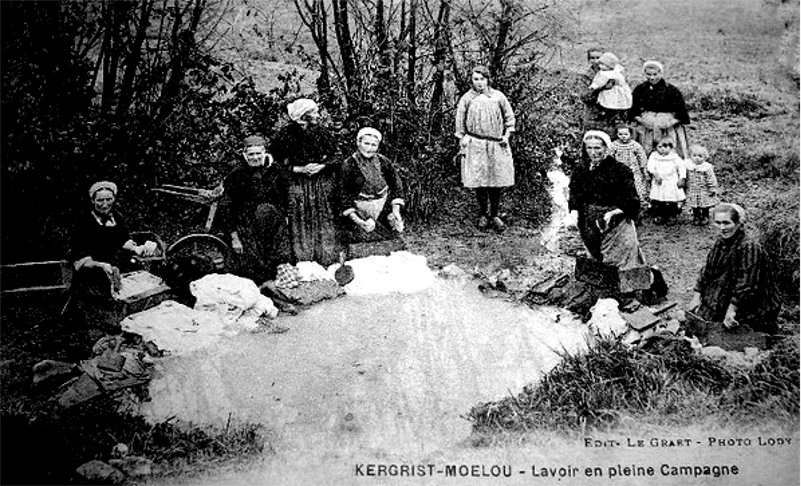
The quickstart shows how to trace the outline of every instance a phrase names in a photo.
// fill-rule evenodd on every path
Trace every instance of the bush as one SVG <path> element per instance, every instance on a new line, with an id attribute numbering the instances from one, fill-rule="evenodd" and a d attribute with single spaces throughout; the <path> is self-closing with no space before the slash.
<path id="1" fill-rule="evenodd" d="M 662 424 L 686 424 L 699 417 L 714 415 L 722 424 L 734 418 L 747 420 L 757 414 L 760 418 L 779 417 L 790 420 L 797 416 L 799 403 L 798 384 L 798 346 L 795 337 L 776 347 L 761 364 L 747 372 L 726 368 L 704 357 L 695 354 L 685 340 L 670 341 L 657 352 L 652 353 L 640 350 L 629 350 L 616 340 L 601 341 L 585 354 L 564 354 L 559 365 L 544 376 L 539 383 L 527 386 L 519 395 L 475 406 L 467 416 L 477 432 L 518 431 L 541 429 L 569 432 L 589 428 L 604 429 L 617 425 L 623 416 L 635 416 Z"/>
<path id="2" fill-rule="evenodd" d="M 772 194 L 760 208 L 762 216 L 756 220 L 755 224 L 760 233 L 764 249 L 773 259 L 774 274 L 778 282 L 779 287 L 787 303 L 798 303 L 799 299 L 798 289 L 801 284 L 799 277 L 799 270 L 801 263 L 799 256 L 799 205 L 797 187 L 785 194 Z"/>

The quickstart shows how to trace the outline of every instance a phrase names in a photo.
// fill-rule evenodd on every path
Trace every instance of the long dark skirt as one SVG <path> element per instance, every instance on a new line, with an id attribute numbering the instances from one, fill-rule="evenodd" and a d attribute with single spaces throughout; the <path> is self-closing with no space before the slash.
<path id="1" fill-rule="evenodd" d="M 289 209 L 290 229 L 293 255 L 297 261 L 314 261 L 326 266 L 338 261 L 342 247 L 339 241 L 334 212 L 335 203 L 334 182 L 333 176 L 319 174 L 313 177 L 303 176 L 293 176 L 289 191 Z"/>
<path id="2" fill-rule="evenodd" d="M 244 276 L 253 280 L 258 284 L 266 280 L 274 278 L 278 264 L 290 262 L 292 258 L 290 250 L 288 225 L 286 223 L 286 215 L 279 209 L 270 204 L 265 203 L 258 206 L 249 225 L 236 228 L 243 245 L 243 254 L 240 260 L 240 273 Z"/>

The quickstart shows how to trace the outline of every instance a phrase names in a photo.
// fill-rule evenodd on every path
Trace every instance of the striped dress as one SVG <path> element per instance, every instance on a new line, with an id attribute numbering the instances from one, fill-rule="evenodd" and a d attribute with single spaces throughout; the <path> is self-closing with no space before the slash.
<path id="1" fill-rule="evenodd" d="M 618 161 L 630 168 L 634 176 L 635 186 L 642 205 L 647 206 L 649 201 L 650 181 L 650 176 L 647 170 L 647 165 L 648 159 L 642 146 L 637 142 L 632 140 L 625 144 L 616 139 L 612 144 L 612 150 L 611 155 Z"/>
<path id="2" fill-rule="evenodd" d="M 708 208 L 716 205 L 720 202 L 717 197 L 717 182 L 713 167 L 708 161 L 701 164 L 696 164 L 691 160 L 687 160 L 686 165 L 687 172 L 686 203 L 692 208 Z"/>

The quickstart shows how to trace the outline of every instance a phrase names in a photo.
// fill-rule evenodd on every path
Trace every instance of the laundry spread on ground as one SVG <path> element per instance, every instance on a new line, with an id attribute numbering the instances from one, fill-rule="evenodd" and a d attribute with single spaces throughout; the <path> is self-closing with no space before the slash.
<path id="1" fill-rule="evenodd" d="M 222 322 L 214 313 L 199 311 L 174 301 L 167 300 L 155 307 L 129 316 L 120 323 L 123 330 L 141 335 L 143 339 L 154 342 L 158 348 L 172 355 L 184 355 L 209 346 L 216 341 L 227 332 Z"/>
<path id="2" fill-rule="evenodd" d="M 397 293 L 414 293 L 422 291 L 431 287 L 435 280 L 435 275 L 427 265 L 426 257 L 406 251 L 393 252 L 388 256 L 372 256 L 351 260 L 346 263 L 353 268 L 354 280 L 345 286 L 345 292 L 349 295 L 371 295 Z M 332 276 L 340 264 L 333 264 L 327 269 Z"/>

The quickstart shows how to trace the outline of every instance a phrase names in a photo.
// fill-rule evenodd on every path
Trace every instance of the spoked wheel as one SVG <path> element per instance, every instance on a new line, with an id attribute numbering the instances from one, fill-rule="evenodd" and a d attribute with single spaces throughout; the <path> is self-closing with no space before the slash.
<path id="1" fill-rule="evenodd" d="M 193 234 L 182 237 L 166 249 L 166 270 L 165 275 L 167 282 L 180 297 L 190 297 L 189 283 L 211 273 L 224 273 L 233 270 L 233 253 L 230 247 L 222 240 L 215 236 L 207 234 Z"/>

